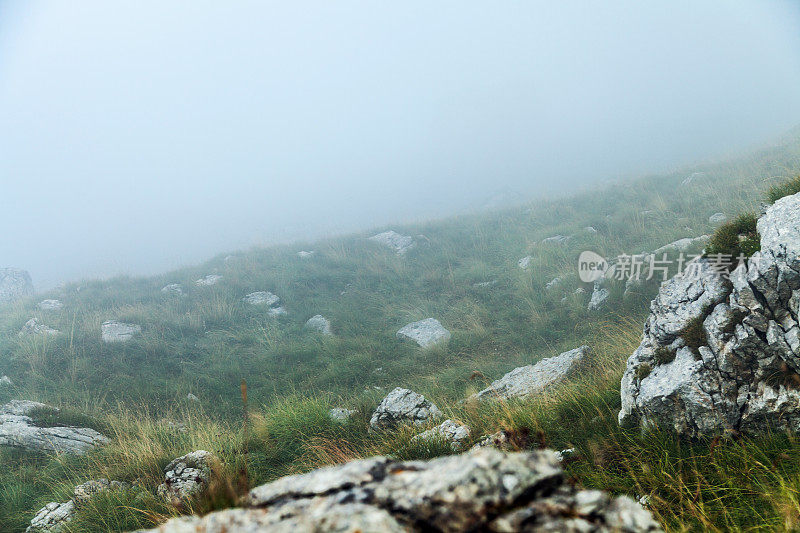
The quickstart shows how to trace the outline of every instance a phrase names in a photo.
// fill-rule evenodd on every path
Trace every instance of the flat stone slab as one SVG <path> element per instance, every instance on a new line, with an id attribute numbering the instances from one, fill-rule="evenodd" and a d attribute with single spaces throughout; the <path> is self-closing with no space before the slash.
<path id="1" fill-rule="evenodd" d="M 130 341 L 133 337 L 141 332 L 141 325 L 126 323 L 115 321 L 105 321 L 101 327 L 101 337 L 104 343 L 120 343 Z"/>
<path id="2" fill-rule="evenodd" d="M 398 339 L 417 343 L 421 348 L 427 348 L 439 343 L 449 341 L 451 334 L 439 321 L 433 318 L 428 318 L 423 320 L 408 324 L 399 330 L 395 335 Z"/>

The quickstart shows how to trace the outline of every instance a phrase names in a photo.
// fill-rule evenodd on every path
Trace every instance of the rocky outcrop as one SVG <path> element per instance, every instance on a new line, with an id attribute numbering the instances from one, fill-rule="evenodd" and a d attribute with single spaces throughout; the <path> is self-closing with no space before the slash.
<path id="1" fill-rule="evenodd" d="M 63 304 L 60 300 L 56 299 L 45 299 L 37 304 L 38 308 L 45 311 L 54 311 L 59 310 L 63 308 Z"/>
<path id="2" fill-rule="evenodd" d="M 315 315 L 308 320 L 305 324 L 304 327 L 309 330 L 314 331 L 323 335 L 332 335 L 331 325 L 328 319 L 321 315 Z"/>
<path id="3" fill-rule="evenodd" d="M 369 238 L 368 240 L 381 244 L 395 251 L 399 255 L 403 255 L 412 249 L 416 247 L 416 243 L 411 236 L 402 235 L 392 230 L 377 234 Z"/>
<path id="4" fill-rule="evenodd" d="M 485 389 L 475 394 L 472 398 L 481 399 L 497 399 L 506 400 L 514 398 L 522 398 L 538 393 L 559 382 L 569 375 L 573 368 L 591 351 L 587 345 L 562 353 L 555 357 L 544 359 L 535 364 L 517 368 L 508 373 Z"/>
<path id="5" fill-rule="evenodd" d="M 160 497 L 171 503 L 177 503 L 185 501 L 201 496 L 208 488 L 212 478 L 214 462 L 218 460 L 212 453 L 202 450 L 198 450 L 175 459 L 165 467 L 165 481 L 158 487 L 157 492 Z"/>
<path id="6" fill-rule="evenodd" d="M 721 270 L 705 259 L 695 260 L 683 275 L 677 276 L 664 283 L 652 304 L 641 344 L 629 359 L 621 384 L 622 407 L 618 419 L 623 426 L 658 426 L 674 428 L 678 433 L 690 436 L 745 432 L 761 432 L 770 429 L 800 431 L 800 327 L 797 320 L 800 307 L 800 198 L 799 194 L 778 200 L 757 222 L 762 250 L 732 271 L 729 280 L 719 274 Z"/>
<path id="7" fill-rule="evenodd" d="M 114 320 L 104 322 L 101 326 L 101 337 L 104 343 L 121 343 L 130 341 L 133 337 L 141 332 L 141 325 L 119 322 Z"/>
<path id="8" fill-rule="evenodd" d="M 75 487 L 73 493 L 73 499 L 63 503 L 51 502 L 37 512 L 25 533 L 57 533 L 64 530 L 70 521 L 74 518 L 76 510 L 82 505 L 87 503 L 94 496 L 105 491 L 116 491 L 127 490 L 132 487 L 127 483 L 100 478 L 83 483 Z"/>
<path id="9" fill-rule="evenodd" d="M 401 340 L 410 341 L 414 342 L 423 348 L 427 348 L 439 343 L 449 341 L 451 334 L 439 321 L 433 318 L 428 318 L 423 320 L 408 324 L 402 328 L 396 333 L 396 337 Z"/>
<path id="10" fill-rule="evenodd" d="M 210 274 L 196 280 L 195 285 L 203 287 L 208 286 L 213 286 L 219 283 L 223 278 L 223 276 L 218 274 Z"/>
<path id="11" fill-rule="evenodd" d="M 431 402 L 427 400 L 421 395 L 410 390 L 398 387 L 387 395 L 373 413 L 370 422 L 371 429 L 382 429 L 391 428 L 403 423 L 410 423 L 421 425 L 441 416 L 441 411 Z"/>
<path id="12" fill-rule="evenodd" d="M 587 311 L 601 311 L 606 307 L 610 294 L 609 289 L 603 286 L 601 282 L 597 281 L 594 284 L 593 291 L 591 295 L 590 300 L 587 306 Z"/>
<path id="13" fill-rule="evenodd" d="M 632 533 L 662 531 L 649 512 L 627 496 L 612 497 L 602 491 L 581 491 L 565 483 L 563 472 L 553 453 L 548 451 L 505 453 L 492 449 L 482 449 L 475 452 L 423 461 L 398 462 L 385 457 L 375 457 L 317 470 L 306 474 L 290 476 L 253 489 L 246 499 L 246 507 L 212 513 L 204 517 L 183 517 L 174 519 L 151 531 L 165 533 L 208 533 L 222 531 L 322 532 L 326 531 L 371 533 L 493 531 L 502 532 L 547 531 L 621 531 Z"/>
<path id="14" fill-rule="evenodd" d="M 50 408 L 46 405 L 36 402 L 20 400 L 13 400 L 0 408 L 0 446 L 6 446 L 20 448 L 33 452 L 82 454 L 97 446 L 108 442 L 107 438 L 93 429 L 63 426 L 49 427 L 38 427 L 29 415 L 37 408 Z"/>
<path id="15" fill-rule="evenodd" d="M 32 318 L 27 321 L 19 333 L 20 336 L 39 335 L 59 335 L 59 331 L 39 322 L 37 318 Z"/>
<path id="16" fill-rule="evenodd" d="M 530 268 L 530 264 L 532 260 L 532 256 L 528 255 L 519 259 L 517 264 L 519 269 L 526 270 Z"/>
<path id="17" fill-rule="evenodd" d="M 454 451 L 460 450 L 469 438 L 470 434 L 470 428 L 463 424 L 447 419 L 439 425 L 433 428 L 423 432 L 413 438 L 411 442 L 420 442 L 441 441 L 449 443 Z"/>
<path id="18" fill-rule="evenodd" d="M 12 302 L 33 294 L 34 290 L 30 275 L 27 271 L 14 268 L 0 268 L 0 304 Z"/>

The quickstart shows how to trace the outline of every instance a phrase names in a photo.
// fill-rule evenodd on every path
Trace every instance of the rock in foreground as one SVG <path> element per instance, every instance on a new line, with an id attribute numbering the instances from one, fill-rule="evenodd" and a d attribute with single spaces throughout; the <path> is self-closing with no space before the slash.
<path id="1" fill-rule="evenodd" d="M 732 272 L 729 280 L 719 275 L 718 270 L 704 258 L 693 262 L 687 272 L 664 283 L 652 304 L 641 344 L 629 359 L 621 385 L 622 408 L 618 416 L 623 426 L 658 426 L 674 428 L 678 433 L 691 436 L 744 432 L 762 432 L 772 429 L 800 431 L 800 393 L 796 385 L 800 380 L 800 329 L 797 318 L 800 307 L 800 194 L 779 199 L 757 222 L 762 249 Z"/>
<path id="2" fill-rule="evenodd" d="M 402 328 L 396 333 L 396 337 L 401 340 L 413 341 L 423 348 L 427 348 L 439 343 L 449 340 L 451 333 L 437 320 L 433 318 L 428 318 L 423 320 L 408 324 Z"/>
<path id="3" fill-rule="evenodd" d="M 410 390 L 398 387 L 387 395 L 373 413 L 370 422 L 371 429 L 381 429 L 390 428 L 403 423 L 410 423 L 421 425 L 442 415 L 441 411 L 431 402 L 421 395 Z"/>
<path id="4" fill-rule="evenodd" d="M 508 373 L 500 379 L 495 381 L 487 388 L 472 396 L 478 399 L 501 399 L 522 398 L 540 392 L 548 387 L 557 383 L 565 378 L 577 363 L 581 361 L 590 351 L 589 346 L 583 346 L 550 358 L 544 359 L 535 364 L 517 368 Z"/>
<path id="5" fill-rule="evenodd" d="M 172 520 L 151 531 L 165 533 L 207 533 L 225 531 L 321 532 L 326 531 L 371 533 L 493 531 L 512 532 L 535 531 L 621 531 L 632 533 L 662 531 L 649 512 L 626 496 L 613 498 L 601 491 L 579 491 L 564 483 L 562 469 L 551 451 L 505 453 L 492 449 L 483 449 L 472 453 L 439 458 L 429 461 L 398 462 L 385 457 L 376 457 L 318 470 L 305 474 L 286 477 L 251 490 L 244 509 L 231 509 L 210 514 L 205 517 L 183 517 Z"/>
<path id="6" fill-rule="evenodd" d="M 17 400 L 12 401 L 0 407 L 0 446 L 6 446 L 20 448 L 34 452 L 77 454 L 82 454 L 96 446 L 106 443 L 108 439 L 97 431 L 89 428 L 67 427 L 37 427 L 29 414 L 36 409 L 49 407 L 37 402 Z"/>

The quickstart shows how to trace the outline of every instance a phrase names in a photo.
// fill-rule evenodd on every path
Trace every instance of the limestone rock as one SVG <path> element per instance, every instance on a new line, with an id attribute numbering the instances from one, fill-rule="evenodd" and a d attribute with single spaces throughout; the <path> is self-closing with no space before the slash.
<path id="1" fill-rule="evenodd" d="M 543 239 L 542 244 L 553 244 L 564 245 L 568 242 L 571 237 L 563 235 L 556 235 Z"/>
<path id="2" fill-rule="evenodd" d="M 443 327 L 439 321 L 433 318 L 428 318 L 423 320 L 408 324 L 402 328 L 397 332 L 396 337 L 401 340 L 412 341 L 416 343 L 423 348 L 427 348 L 439 343 L 448 341 L 451 335 L 449 331 Z"/>
<path id="3" fill-rule="evenodd" d="M 375 429 L 381 429 L 390 428 L 402 423 L 412 423 L 418 425 L 424 424 L 431 420 L 440 417 L 442 413 L 433 403 L 427 400 L 421 395 L 410 390 L 398 387 L 388 394 L 374 411 L 370 421 L 370 428 Z"/>
<path id="4" fill-rule="evenodd" d="M 489 280 L 491 281 L 478 282 L 474 283 L 472 287 L 479 288 L 487 288 L 496 285 L 498 282 L 498 280 Z"/>
<path id="5" fill-rule="evenodd" d="M 610 290 L 595 282 L 593 291 L 587 306 L 587 311 L 599 311 L 605 308 L 610 295 Z"/>
<path id="6" fill-rule="evenodd" d="M 664 283 L 651 306 L 641 344 L 629 359 L 621 384 L 622 408 L 618 417 L 622 426 L 654 426 L 673 427 L 677 432 L 691 437 L 732 432 L 758 433 L 769 430 L 800 431 L 800 392 L 793 385 L 800 370 L 800 328 L 797 319 L 800 308 L 800 193 L 780 199 L 768 208 L 757 224 L 762 249 L 735 269 L 727 280 L 703 258 L 693 262 L 687 272 Z"/>
<path id="7" fill-rule="evenodd" d="M 184 295 L 184 291 L 182 285 L 177 283 L 173 283 L 165 286 L 161 289 L 161 293 L 179 296 Z"/>
<path id="8" fill-rule="evenodd" d="M 411 236 L 402 235 L 392 230 L 377 234 L 369 238 L 368 240 L 381 244 L 395 251 L 399 255 L 403 255 L 412 249 L 416 247 L 416 243 Z"/>
<path id="9" fill-rule="evenodd" d="M 336 422 L 347 422 L 356 412 L 356 411 L 338 407 L 329 410 L 329 415 L 330 419 Z"/>
<path id="10" fill-rule="evenodd" d="M 433 428 L 423 432 L 413 438 L 412 442 L 439 440 L 449 442 L 454 451 L 458 451 L 468 439 L 470 435 L 470 428 L 466 425 L 455 422 L 450 419 L 447 419 L 439 425 Z"/>
<path id="11" fill-rule="evenodd" d="M 52 502 L 40 509 L 32 520 L 30 526 L 26 529 L 26 533 L 57 533 L 64 530 L 67 524 L 73 519 L 75 511 L 75 503 L 71 500 L 64 503 Z"/>
<path id="12" fill-rule="evenodd" d="M 487 388 L 472 396 L 478 399 L 501 399 L 506 400 L 514 398 L 523 398 L 540 392 L 564 379 L 572 370 L 590 351 L 588 346 L 581 347 L 562 353 L 555 357 L 544 359 L 535 364 L 517 368 L 508 373 L 500 379 L 495 381 Z"/>
<path id="13" fill-rule="evenodd" d="M 703 172 L 694 172 L 685 178 L 681 183 L 682 186 L 686 186 L 696 182 L 700 180 L 707 175 Z"/>
<path id="14" fill-rule="evenodd" d="M 13 382 L 12 381 L 7 375 L 3 375 L 0 379 L 0 386 L 13 386 Z"/>
<path id="15" fill-rule="evenodd" d="M 16 447 L 35 452 L 58 453 L 74 454 L 79 455 L 99 445 L 105 444 L 109 440 L 104 436 L 91 428 L 63 427 L 37 427 L 29 414 L 35 409 L 49 407 L 44 404 L 36 402 L 21 400 L 14 400 L 0 407 L 0 446 Z"/>
<path id="16" fill-rule="evenodd" d="M 297 256 L 301 258 L 308 258 L 312 257 L 315 253 L 315 251 L 297 251 Z"/>
<path id="17" fill-rule="evenodd" d="M 267 314 L 274 317 L 289 314 L 283 306 L 278 306 L 276 307 L 272 307 L 268 309 Z"/>
<path id="18" fill-rule="evenodd" d="M 91 480 L 78 485 L 74 488 L 73 495 L 74 502 L 79 505 L 88 501 L 97 494 L 107 491 L 121 491 L 130 489 L 131 485 L 127 483 L 114 480 L 109 481 L 107 478 L 100 478 L 95 480 Z"/>
<path id="19" fill-rule="evenodd" d="M 557 288 L 561 285 L 562 281 L 560 277 L 556 277 L 546 284 L 545 289 L 549 291 Z"/>
<path id="20" fill-rule="evenodd" d="M 305 324 L 305 328 L 319 333 L 323 335 L 332 335 L 331 325 L 328 319 L 321 315 L 315 315 L 308 320 Z"/>
<path id="21" fill-rule="evenodd" d="M 718 212 L 711 215 L 708 220 L 710 224 L 719 224 L 723 222 L 727 219 L 727 217 L 724 213 L 720 212 Z"/>
<path id="22" fill-rule="evenodd" d="M 598 232 L 597 231 L 593 226 L 588 226 L 584 228 L 584 230 L 585 232 L 593 234 Z"/>
<path id="23" fill-rule="evenodd" d="M 519 259 L 518 263 L 518 267 L 523 270 L 525 270 L 529 269 L 530 265 L 531 262 L 533 258 L 529 255 Z"/>
<path id="24" fill-rule="evenodd" d="M 104 343 L 118 343 L 130 341 L 133 337 L 141 332 L 141 326 L 134 324 L 118 322 L 113 320 L 104 322 L 101 327 L 101 336 Z"/>
<path id="25" fill-rule="evenodd" d="M 580 491 L 565 483 L 561 468 L 552 451 L 505 453 L 492 449 L 482 449 L 474 452 L 422 461 L 398 462 L 385 457 L 375 457 L 286 477 L 253 489 L 245 501 L 247 507 L 212 513 L 204 517 L 183 517 L 172 520 L 151 531 L 165 533 L 208 533 L 224 531 L 319 532 L 327 531 L 372 533 L 437 531 L 444 533 L 471 531 L 521 532 L 530 531 L 623 531 L 627 533 L 657 532 L 661 530 L 648 511 L 626 496 L 614 497 L 600 491 Z"/>
<path id="26" fill-rule="evenodd" d="M 211 481 L 213 472 L 213 463 L 218 460 L 212 453 L 202 450 L 198 450 L 175 459 L 165 468 L 165 479 L 163 484 L 159 485 L 157 492 L 159 496 L 170 502 L 186 501 L 201 495 L 207 490 Z"/>
<path id="27" fill-rule="evenodd" d="M 60 300 L 54 299 L 45 299 L 37 304 L 40 310 L 49 311 L 54 311 L 59 310 L 63 308 L 63 304 Z"/>
<path id="28" fill-rule="evenodd" d="M 223 276 L 218 274 L 209 274 L 195 281 L 195 285 L 203 287 L 204 286 L 212 286 L 218 284 L 223 278 Z"/>
<path id="29" fill-rule="evenodd" d="M 60 332 L 41 323 L 36 318 L 32 318 L 28 321 L 27 321 L 19 333 L 20 336 L 37 335 L 58 335 Z"/>
<path id="30" fill-rule="evenodd" d="M 30 275 L 27 271 L 13 268 L 0 268 L 0 304 L 12 302 L 33 294 L 34 290 Z"/>
<path id="31" fill-rule="evenodd" d="M 251 305 L 265 305 L 271 307 L 277 305 L 280 301 L 279 297 L 271 292 L 267 291 L 257 291 L 247 294 L 243 299 L 244 302 Z"/>

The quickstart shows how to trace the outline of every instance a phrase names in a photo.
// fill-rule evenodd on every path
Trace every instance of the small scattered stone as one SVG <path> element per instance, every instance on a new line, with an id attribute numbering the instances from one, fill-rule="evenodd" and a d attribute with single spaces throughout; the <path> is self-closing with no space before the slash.
<path id="1" fill-rule="evenodd" d="M 159 496 L 169 502 L 174 503 L 184 502 L 200 496 L 208 489 L 213 473 L 212 465 L 218 459 L 211 453 L 204 450 L 198 450 L 173 460 L 165 469 L 165 481 L 158 487 L 157 492 Z"/>
<path id="2" fill-rule="evenodd" d="M 412 249 L 416 247 L 416 243 L 411 236 L 402 235 L 392 230 L 369 237 L 369 240 L 381 244 L 394 250 L 399 255 L 403 255 Z"/>
<path id="3" fill-rule="evenodd" d="M 414 442 L 436 440 L 442 440 L 450 443 L 454 451 L 458 451 L 469 438 L 470 434 L 470 428 L 466 425 L 455 422 L 448 418 L 438 426 L 417 435 L 411 440 Z"/>
<path id="4" fill-rule="evenodd" d="M 175 295 L 179 296 L 184 294 L 184 291 L 182 285 L 177 283 L 173 283 L 165 286 L 161 289 L 162 293 Z"/>
<path id="5" fill-rule="evenodd" d="M 328 319 L 321 315 L 315 315 L 308 320 L 305 324 L 305 328 L 319 333 L 323 335 L 332 335 L 331 325 Z"/>
<path id="6" fill-rule="evenodd" d="M 13 382 L 12 381 L 7 375 L 3 375 L 0 379 L 0 386 L 13 386 Z"/>
<path id="7" fill-rule="evenodd" d="M 279 297 L 271 292 L 267 291 L 258 291 L 247 294 L 243 299 L 244 302 L 251 305 L 256 305 L 276 306 L 280 301 Z"/>
<path id="8" fill-rule="evenodd" d="M 142 329 L 140 325 L 119 322 L 117 321 L 105 321 L 101 327 L 101 336 L 104 343 L 115 343 L 128 342 L 136 335 L 140 333 Z"/>
<path id="9" fill-rule="evenodd" d="M 709 218 L 709 223 L 714 224 L 718 224 L 724 222 L 727 218 L 727 217 L 723 212 L 719 212 L 712 214 Z"/>
<path id="10" fill-rule="evenodd" d="M 450 339 L 451 333 L 437 320 L 433 318 L 429 318 L 408 324 L 402 328 L 396 333 L 396 337 L 401 340 L 412 341 L 416 343 L 423 348 L 427 348 L 439 343 L 446 342 Z"/>
<path id="11" fill-rule="evenodd" d="M 441 411 L 431 402 L 421 395 L 410 390 L 398 387 L 387 395 L 373 413 L 370 422 L 371 429 L 387 429 L 403 423 L 412 423 L 416 425 L 421 425 L 441 416 Z"/>
<path id="12" fill-rule="evenodd" d="M 39 309 L 47 311 L 54 311 L 59 310 L 63 307 L 63 303 L 59 300 L 55 299 L 45 299 L 37 304 Z"/>
<path id="13" fill-rule="evenodd" d="M 36 318 L 32 318 L 28 321 L 27 321 L 19 333 L 20 336 L 37 335 L 59 335 L 59 331 L 50 327 L 40 323 Z"/>
<path id="14" fill-rule="evenodd" d="M 336 422 L 345 422 L 349 420 L 356 412 L 356 411 L 343 408 L 338 407 L 330 409 L 329 414 L 330 419 Z"/>
<path id="15" fill-rule="evenodd" d="M 542 244 L 553 244 L 564 245 L 568 242 L 571 237 L 563 235 L 556 235 L 543 239 Z"/>
<path id="16" fill-rule="evenodd" d="M 223 276 L 218 274 L 209 274 L 195 281 L 196 286 L 212 286 L 218 284 L 223 278 Z"/>
<path id="17" fill-rule="evenodd" d="M 527 270 L 530 266 L 530 264 L 532 260 L 532 256 L 526 256 L 518 260 L 518 266 L 520 269 Z"/>
<path id="18" fill-rule="evenodd" d="M 560 285 L 562 281 L 560 277 L 556 277 L 551 280 L 551 281 L 547 283 L 545 287 L 548 291 L 552 290 L 556 288 Z"/>
<path id="19" fill-rule="evenodd" d="M 0 304 L 13 302 L 25 297 L 33 294 L 34 290 L 30 275 L 27 271 L 21 269 L 11 268 L 0 268 Z"/>
<path id="20" fill-rule="evenodd" d="M 192 393 L 188 393 L 186 399 L 193 402 L 200 402 L 200 400 L 197 396 Z"/>
<path id="21" fill-rule="evenodd" d="M 303 258 L 308 258 L 312 257 L 315 253 L 315 251 L 298 251 L 296 256 Z"/>

